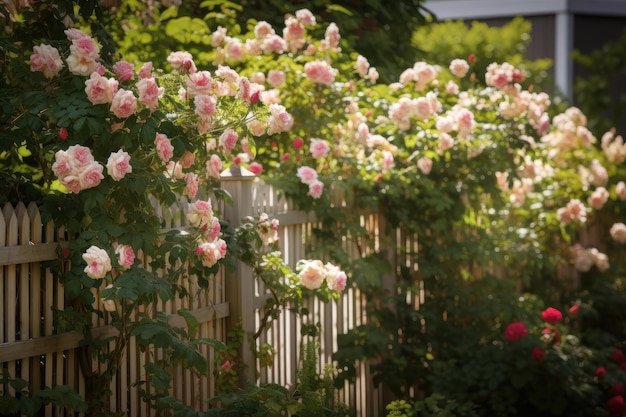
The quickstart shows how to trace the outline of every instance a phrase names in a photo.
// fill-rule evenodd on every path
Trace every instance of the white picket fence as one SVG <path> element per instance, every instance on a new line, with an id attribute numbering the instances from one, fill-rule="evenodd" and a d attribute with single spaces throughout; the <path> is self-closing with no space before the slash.
<path id="1" fill-rule="evenodd" d="M 58 260 L 57 252 L 63 244 L 64 233 L 52 224 L 43 224 L 37 205 L 5 204 L 0 221 L 0 365 L 13 376 L 29 381 L 31 390 L 58 385 L 69 385 L 83 397 L 86 392 L 84 368 L 98 369 L 98 361 L 86 362 L 85 348 L 80 346 L 82 335 L 74 332 L 60 332 L 53 316 L 53 309 L 63 309 L 68 306 L 63 287 L 51 270 L 45 267 L 46 262 Z M 174 323 L 184 327 L 184 320 L 175 314 L 179 308 L 188 308 L 198 319 L 200 336 L 224 340 L 229 327 L 241 319 L 245 332 L 252 333 L 260 323 L 259 310 L 267 296 L 244 264 L 233 273 L 221 272 L 212 278 L 207 290 L 194 285 L 193 276 L 183 282 L 192 297 L 168 301 L 159 306 L 160 310 L 172 314 Z M 264 212 L 280 221 L 279 244 L 286 262 L 293 266 L 298 260 L 306 257 L 305 242 L 315 224 L 314 215 L 294 209 L 271 188 L 252 176 L 235 172 L 223 176 L 223 186 L 233 197 L 235 205 L 222 207 L 223 217 L 236 225 L 242 218 Z M 264 368 L 257 379 L 254 374 L 254 358 L 247 348 L 242 351 L 244 363 L 249 363 L 247 377 L 259 383 L 270 382 L 289 387 L 294 385 L 299 362 L 300 330 L 301 324 L 298 318 L 288 311 L 284 311 L 257 343 L 269 343 L 277 351 L 273 365 Z M 319 370 L 332 363 L 331 355 L 337 348 L 337 336 L 366 321 L 365 300 L 356 288 L 349 287 L 338 302 L 324 303 L 312 300 L 308 306 L 314 321 L 322 323 Z M 135 382 L 145 378 L 144 365 L 149 352 L 141 352 L 133 339 L 111 388 L 110 410 L 123 412 L 130 417 L 148 416 L 154 413 L 141 401 Z M 356 383 L 345 385 L 337 399 L 356 410 L 357 416 L 368 417 L 384 415 L 381 388 L 373 386 L 367 370 L 367 363 L 359 364 Z M 179 369 L 174 376 L 172 395 L 198 410 L 207 410 L 207 400 L 215 394 L 215 381 L 211 375 L 201 376 Z M 184 216 L 176 215 L 175 207 L 158 212 L 167 222 L 166 227 L 184 227 Z M 105 336 L 115 333 L 106 317 L 93 319 L 93 334 Z M 362 224 L 374 233 L 378 232 L 378 218 L 374 215 L 361 215 Z M 66 411 L 48 405 L 40 415 L 47 417 L 71 415 Z M 9 386 L 0 386 L 0 395 L 17 395 Z M 358 256 L 355 242 L 345 241 L 346 248 Z M 213 351 L 207 347 L 203 351 L 212 367 Z"/>

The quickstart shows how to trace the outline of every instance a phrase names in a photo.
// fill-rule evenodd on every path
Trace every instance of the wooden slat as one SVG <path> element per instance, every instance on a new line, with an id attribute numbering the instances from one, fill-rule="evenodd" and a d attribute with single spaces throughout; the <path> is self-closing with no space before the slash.
<path id="1" fill-rule="evenodd" d="M 0 247 L 0 266 L 47 261 L 57 259 L 57 250 L 61 244 L 54 242 L 50 243 L 43 243 Z"/>
<path id="2" fill-rule="evenodd" d="M 72 331 L 56 335 L 46 336 L 28 340 L 24 340 L 0 344 L 0 363 L 40 355 L 51 352 L 61 352 L 79 347 L 84 335 L 80 333 Z M 228 317 L 230 312 L 229 303 L 225 302 L 214 306 L 209 306 L 189 312 L 195 316 L 199 323 Z M 93 337 L 99 337 L 106 338 L 117 334 L 117 329 L 110 325 L 93 329 L 92 332 Z M 173 314 L 170 320 L 171 325 L 177 327 L 186 327 L 186 323 L 183 317 Z"/>

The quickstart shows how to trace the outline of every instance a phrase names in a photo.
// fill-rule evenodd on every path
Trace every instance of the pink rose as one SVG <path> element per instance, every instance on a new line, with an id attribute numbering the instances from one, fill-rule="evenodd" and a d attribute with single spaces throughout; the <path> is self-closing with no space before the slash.
<path id="1" fill-rule="evenodd" d="M 272 70 L 271 69 L 268 73 L 267 78 L 268 83 L 274 88 L 275 88 L 281 85 L 285 82 L 285 75 L 284 71 Z"/>
<path id="2" fill-rule="evenodd" d="M 620 223 L 615 223 L 611 226 L 610 230 L 610 234 L 613 240 L 621 244 L 622 244 L 626 243 L 626 226 L 624 223 L 618 222 Z"/>
<path id="3" fill-rule="evenodd" d="M 293 147 L 296 149 L 301 149 L 304 144 L 304 143 L 303 139 L 299 138 L 295 138 L 292 143 Z"/>
<path id="4" fill-rule="evenodd" d="M 545 351 L 542 349 L 538 347 L 534 347 L 532 352 L 532 356 L 534 360 L 539 361 L 543 360 L 545 356 Z"/>
<path id="5" fill-rule="evenodd" d="M 330 149 L 326 141 L 315 138 L 311 139 L 310 151 L 314 159 L 318 159 L 323 158 L 327 156 Z"/>
<path id="6" fill-rule="evenodd" d="M 215 242 L 204 242 L 199 246 L 198 251 L 202 258 L 202 264 L 206 267 L 211 267 L 215 265 L 221 257 L 220 251 L 218 247 Z"/>
<path id="7" fill-rule="evenodd" d="M 140 79 L 147 78 L 153 78 L 152 72 L 153 66 L 152 62 L 147 62 L 143 64 L 138 73 L 138 75 Z"/>
<path id="8" fill-rule="evenodd" d="M 344 290 L 346 286 L 347 281 L 347 277 L 344 271 L 340 270 L 338 266 L 328 263 L 325 266 L 327 287 L 335 291 L 340 292 Z"/>
<path id="9" fill-rule="evenodd" d="M 277 53 L 281 54 L 288 49 L 287 42 L 283 38 L 276 34 L 271 34 L 262 39 L 261 47 L 262 51 L 266 54 Z"/>
<path id="10" fill-rule="evenodd" d="M 164 88 L 158 86 L 155 79 L 152 77 L 147 78 L 142 78 L 138 81 L 136 85 L 138 93 L 138 100 L 149 109 L 153 111 L 158 107 L 158 99 L 162 96 L 164 92 Z"/>
<path id="11" fill-rule="evenodd" d="M 235 61 L 239 61 L 243 59 L 244 53 L 244 46 L 241 40 L 237 38 L 228 38 L 224 50 L 224 55 L 225 59 Z"/>
<path id="12" fill-rule="evenodd" d="M 505 330 L 505 337 L 507 341 L 511 342 L 515 342 L 526 336 L 528 333 L 526 328 L 523 322 L 514 322 L 509 324 Z"/>
<path id="13" fill-rule="evenodd" d="M 279 104 L 274 104 L 269 105 L 270 116 L 268 120 L 268 126 L 267 134 L 271 135 L 289 130 L 293 124 L 293 119 L 290 114 L 286 111 L 285 107 Z"/>
<path id="14" fill-rule="evenodd" d="M 219 179 L 221 174 L 222 168 L 222 162 L 218 155 L 213 154 L 207 162 L 206 160 L 206 166 L 207 176 L 214 178 Z"/>
<path id="15" fill-rule="evenodd" d="M 180 159 L 179 162 L 182 167 L 186 169 L 191 167 L 194 163 L 195 159 L 195 155 L 194 153 L 189 151 L 185 151 L 185 152 Z"/>
<path id="16" fill-rule="evenodd" d="M 115 94 L 111 103 L 111 112 L 115 114 L 118 118 L 127 118 L 132 115 L 135 111 L 137 107 L 137 100 L 134 95 L 132 91 L 125 90 L 120 88 Z"/>
<path id="17" fill-rule="evenodd" d="M 300 178 L 301 182 L 305 184 L 310 184 L 317 179 L 318 174 L 317 173 L 313 168 L 306 166 L 304 166 L 297 169 L 297 177 Z"/>
<path id="18" fill-rule="evenodd" d="M 313 82 L 317 84 L 328 85 L 334 82 L 337 70 L 333 68 L 325 61 L 318 60 L 306 63 L 304 69 L 306 76 Z"/>
<path id="19" fill-rule="evenodd" d="M 216 113 L 217 100 L 215 97 L 207 95 L 198 95 L 194 98 L 195 112 L 199 117 L 211 116 Z"/>
<path id="20" fill-rule="evenodd" d="M 253 174 L 257 175 L 257 176 L 261 174 L 263 170 L 263 166 L 260 163 L 254 162 L 249 165 L 249 169 Z"/>
<path id="21" fill-rule="evenodd" d="M 179 51 L 171 52 L 167 59 L 168 63 L 175 69 L 180 69 L 180 73 L 188 73 L 192 74 L 196 72 L 197 69 L 194 62 L 191 54 L 187 52 Z"/>
<path id="22" fill-rule="evenodd" d="M 102 173 L 103 169 L 102 165 L 95 161 L 86 166 L 78 176 L 79 183 L 82 190 L 95 187 L 99 185 L 101 181 L 104 177 Z"/>
<path id="23" fill-rule="evenodd" d="M 112 68 L 115 73 L 119 76 L 122 81 L 126 81 L 131 79 L 134 75 L 134 66 L 130 63 L 126 61 L 119 61 L 114 64 Z"/>
<path id="24" fill-rule="evenodd" d="M 306 26 L 315 26 L 316 24 L 316 20 L 315 16 L 311 13 L 311 11 L 305 8 L 306 9 L 301 9 L 295 12 L 296 17 L 300 22 Z"/>
<path id="25" fill-rule="evenodd" d="M 190 204 L 189 203 L 188 212 L 186 216 L 192 225 L 199 227 L 206 225 L 212 224 L 213 213 L 212 206 L 210 201 L 199 200 L 195 202 Z"/>
<path id="26" fill-rule="evenodd" d="M 226 152 L 230 153 L 235 147 L 238 140 L 238 134 L 232 129 L 228 128 L 220 135 L 219 140 L 219 145 L 223 147 Z"/>
<path id="27" fill-rule="evenodd" d="M 195 173 L 187 173 L 185 176 L 186 185 L 183 194 L 188 196 L 191 199 L 195 198 L 197 194 L 198 190 L 199 178 Z"/>
<path id="28" fill-rule="evenodd" d="M 131 245 L 118 245 L 114 252 L 118 255 L 118 262 L 121 267 L 126 270 L 130 268 L 134 264 L 135 258 L 135 253 Z"/>
<path id="29" fill-rule="evenodd" d="M 562 313 L 558 310 L 551 307 L 548 308 L 542 312 L 542 316 L 543 320 L 550 324 L 554 325 L 558 322 L 562 320 Z"/>
<path id="30" fill-rule="evenodd" d="M 603 187 L 597 187 L 592 193 L 589 197 L 587 201 L 589 206 L 597 210 L 600 210 L 608 200 L 609 196 L 609 192 Z"/>
<path id="31" fill-rule="evenodd" d="M 207 237 L 209 241 L 214 241 L 218 239 L 221 235 L 221 226 L 218 218 L 217 217 L 213 217 L 211 221 L 211 225 L 208 228 L 205 235 Z"/>
<path id="32" fill-rule="evenodd" d="M 174 149 L 169 138 L 164 134 L 157 134 L 154 142 L 156 146 L 156 152 L 159 157 L 163 162 L 167 162 L 173 157 L 173 153 Z"/>
<path id="33" fill-rule="evenodd" d="M 459 78 L 463 78 L 467 73 L 469 69 L 469 65 L 465 60 L 461 59 L 455 59 L 450 62 L 449 68 L 453 75 Z"/>
<path id="34" fill-rule="evenodd" d="M 110 257 L 104 249 L 99 248 L 96 246 L 90 246 L 82 256 L 83 259 L 87 264 L 84 271 L 91 279 L 101 279 L 105 277 L 108 272 L 112 270 Z"/>
<path id="35" fill-rule="evenodd" d="M 304 264 L 298 274 L 298 277 L 303 285 L 310 290 L 319 289 L 324 280 L 325 274 L 325 270 L 324 266 L 321 261 L 317 260 L 309 261 Z"/>
<path id="36" fill-rule="evenodd" d="M 33 47 L 33 53 L 30 57 L 30 66 L 32 71 L 42 72 L 46 78 L 50 79 L 51 78 L 58 73 L 63 66 L 63 62 L 57 49 L 49 45 L 41 44 L 41 45 Z"/>
<path id="37" fill-rule="evenodd" d="M 577 199 L 573 199 L 568 202 L 566 206 L 561 208 L 557 209 L 557 217 L 562 224 L 566 225 L 576 221 L 583 223 L 587 222 L 586 221 L 586 207 Z"/>
<path id="38" fill-rule="evenodd" d="M 210 95 L 212 91 L 213 84 L 213 80 L 209 71 L 199 71 L 188 76 L 190 77 L 186 80 L 187 90 L 187 94 L 189 98 L 199 95 Z"/>
<path id="39" fill-rule="evenodd" d="M 129 163 L 130 159 L 130 155 L 126 152 L 121 149 L 114 153 L 111 153 L 106 166 L 107 168 L 107 173 L 116 181 L 121 180 L 128 173 L 132 172 L 132 167 Z"/>
<path id="40" fill-rule="evenodd" d="M 615 191 L 617 196 L 620 200 L 625 201 L 626 199 L 626 184 L 624 181 L 620 181 L 616 184 Z"/>
<path id="41" fill-rule="evenodd" d="M 88 80 L 85 81 L 85 92 L 89 101 L 94 105 L 98 104 L 111 103 L 118 90 L 118 81 L 112 78 L 107 78 L 102 76 L 96 72 L 93 72 Z"/>
<path id="42" fill-rule="evenodd" d="M 312 198 L 317 199 L 322 195 L 324 187 L 324 183 L 317 179 L 314 179 L 309 185 L 309 189 L 308 193 Z"/>
<path id="43" fill-rule="evenodd" d="M 417 165 L 424 175 L 428 175 L 431 171 L 432 170 L 433 162 L 430 158 L 424 156 L 417 161 Z"/>

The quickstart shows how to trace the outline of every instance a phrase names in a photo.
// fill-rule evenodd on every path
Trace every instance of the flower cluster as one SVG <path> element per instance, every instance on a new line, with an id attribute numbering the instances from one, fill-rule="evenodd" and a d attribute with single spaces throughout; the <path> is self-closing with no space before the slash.
<path id="1" fill-rule="evenodd" d="M 338 266 L 328 263 L 324 264 L 321 260 L 302 260 L 297 264 L 298 277 L 303 286 L 311 290 L 315 290 L 320 288 L 324 282 L 329 289 L 339 292 L 343 291 L 346 287 L 347 279 L 345 272 L 341 270 Z"/>
<path id="2" fill-rule="evenodd" d="M 201 231 L 199 238 L 196 254 L 200 256 L 202 264 L 207 267 L 212 267 L 221 259 L 225 257 L 227 250 L 227 244 L 221 237 L 221 227 L 218 218 L 214 216 L 213 208 L 210 201 L 198 200 L 188 205 L 188 211 L 186 215 L 191 224 Z"/>

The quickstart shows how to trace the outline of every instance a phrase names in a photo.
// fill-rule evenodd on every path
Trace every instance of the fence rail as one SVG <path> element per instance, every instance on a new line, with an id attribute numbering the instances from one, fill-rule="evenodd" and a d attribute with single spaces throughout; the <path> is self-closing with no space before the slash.
<path id="1" fill-rule="evenodd" d="M 64 245 L 64 231 L 49 223 L 43 225 L 37 205 L 20 203 L 15 206 L 8 204 L 3 206 L 0 227 L 0 366 L 12 376 L 28 380 L 32 390 L 59 385 L 69 385 L 84 398 L 87 388 L 83 371 L 85 356 L 81 343 L 83 336 L 76 332 L 61 332 L 54 318 L 54 309 L 62 310 L 68 306 L 63 287 L 49 265 L 58 260 L 58 252 Z M 184 283 L 191 297 L 159 303 L 158 309 L 171 315 L 173 325 L 184 327 L 186 322 L 175 313 L 181 308 L 187 308 L 199 321 L 199 336 L 225 341 L 227 328 L 241 318 L 246 334 L 252 334 L 260 322 L 260 309 L 266 296 L 265 291 L 254 278 L 251 270 L 242 264 L 233 274 L 222 272 L 211 278 L 208 290 L 201 289 L 190 276 Z M 264 212 L 280 221 L 279 245 L 286 262 L 293 267 L 298 260 L 305 257 L 305 242 L 317 220 L 312 214 L 294 209 L 270 187 L 244 173 L 227 173 L 223 178 L 223 186 L 232 195 L 235 205 L 221 207 L 224 218 L 235 225 L 244 217 Z M 286 309 L 257 342 L 271 344 L 276 352 L 274 364 L 263 369 L 258 377 L 251 372 L 246 376 L 260 383 L 270 382 L 289 387 L 294 385 L 299 364 L 300 330 L 302 322 Z M 322 323 L 319 370 L 332 363 L 332 353 L 337 349 L 336 336 L 368 320 L 364 315 L 366 299 L 354 288 L 348 288 L 336 303 L 324 303 L 314 300 L 308 301 L 313 321 Z M 111 387 L 110 409 L 134 417 L 153 415 L 151 411 L 141 400 L 135 382 L 145 379 L 144 365 L 150 352 L 142 352 L 132 339 Z M 347 404 L 363 417 L 380 415 L 381 395 L 379 387 L 372 386 L 365 363 L 357 367 L 357 383 L 344 385 L 338 400 Z M 206 400 L 215 394 L 215 381 L 210 375 L 199 376 L 180 369 L 174 373 L 172 395 L 198 410 L 207 410 Z M 158 209 L 156 214 L 165 219 L 167 228 L 186 227 L 185 218 L 178 213 L 179 207 Z M 116 333 L 106 316 L 93 318 L 93 335 L 107 337 Z M 48 405 L 40 415 L 48 417 L 69 415 L 68 411 Z M 377 216 L 363 216 L 363 221 L 372 233 L 378 233 Z M 244 348 L 243 359 L 250 370 L 256 369 L 251 352 Z M 200 348 L 211 366 L 214 362 L 213 351 L 207 346 Z M 0 395 L 16 395 L 9 385 L 0 386 Z M 101 366 L 95 359 L 89 365 L 96 370 Z M 98 294 L 94 289 L 94 295 L 99 303 Z M 347 248 L 354 243 L 346 241 Z"/>

